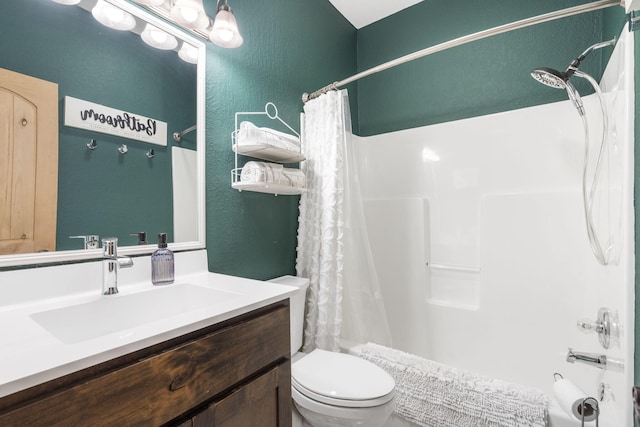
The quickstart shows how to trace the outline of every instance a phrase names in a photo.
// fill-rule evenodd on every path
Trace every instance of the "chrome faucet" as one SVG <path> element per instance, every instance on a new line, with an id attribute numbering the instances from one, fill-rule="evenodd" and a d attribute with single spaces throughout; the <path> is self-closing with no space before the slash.
<path id="1" fill-rule="evenodd" d="M 572 348 L 569 348 L 566 360 L 568 363 L 581 362 L 602 369 L 607 369 L 607 356 L 600 354 L 588 353 L 574 352 Z"/>
<path id="2" fill-rule="evenodd" d="M 107 238 L 102 239 L 103 249 L 103 285 L 102 289 L 103 295 L 112 295 L 118 293 L 117 282 L 118 270 L 120 266 L 124 268 L 133 266 L 133 260 L 129 257 L 118 257 L 117 252 L 117 238 Z"/>

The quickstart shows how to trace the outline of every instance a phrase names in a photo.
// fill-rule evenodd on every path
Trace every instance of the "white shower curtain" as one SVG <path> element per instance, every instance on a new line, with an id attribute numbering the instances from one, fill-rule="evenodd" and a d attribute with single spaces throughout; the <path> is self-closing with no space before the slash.
<path id="1" fill-rule="evenodd" d="M 316 348 L 338 351 L 340 338 L 356 342 L 375 342 L 379 344 L 391 346 L 391 338 L 377 278 L 370 250 L 355 163 L 352 158 L 351 138 L 351 124 L 347 90 L 329 92 L 305 104 L 303 128 L 304 151 L 307 159 L 301 166 L 306 175 L 307 191 L 301 196 L 298 234 L 297 275 L 311 279 L 307 300 L 304 351 L 308 352 Z"/>

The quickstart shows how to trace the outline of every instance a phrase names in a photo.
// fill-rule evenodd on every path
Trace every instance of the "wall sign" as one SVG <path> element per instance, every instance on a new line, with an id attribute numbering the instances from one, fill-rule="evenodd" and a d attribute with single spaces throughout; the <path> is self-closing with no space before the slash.
<path id="1" fill-rule="evenodd" d="M 139 115 L 71 97 L 65 96 L 65 118 L 64 125 L 69 126 L 146 142 L 163 146 L 167 146 L 167 123 Z"/>

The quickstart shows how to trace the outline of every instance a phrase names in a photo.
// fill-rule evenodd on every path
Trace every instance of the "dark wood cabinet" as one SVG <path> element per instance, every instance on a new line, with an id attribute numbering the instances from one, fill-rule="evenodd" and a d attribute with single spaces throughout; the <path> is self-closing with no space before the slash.
<path id="1" fill-rule="evenodd" d="M 121 357 L 0 399 L 0 426 L 47 426 L 62 425 L 123 426 L 127 425 L 156 426 L 248 426 L 252 425 L 291 427 L 290 355 L 289 332 L 289 308 L 287 300 L 160 344 Z"/>
<path id="2" fill-rule="evenodd" d="M 263 374 L 252 381 L 243 385 L 222 399 L 214 402 L 204 410 L 197 414 L 191 419 L 191 424 L 185 424 L 191 427 L 208 427 L 212 426 L 221 427 L 274 426 L 290 425 L 291 411 L 290 400 L 290 368 L 285 365 L 280 365 Z M 282 420 L 283 416 L 288 419 L 286 423 Z"/>

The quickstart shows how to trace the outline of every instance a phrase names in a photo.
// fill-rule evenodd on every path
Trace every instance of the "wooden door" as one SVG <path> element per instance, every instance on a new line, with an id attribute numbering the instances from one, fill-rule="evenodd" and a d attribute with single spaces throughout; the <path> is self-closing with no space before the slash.
<path id="1" fill-rule="evenodd" d="M 16 254 L 55 250 L 56 238 L 58 156 L 58 85 L 53 83 L 0 68 L 0 254 Z"/>

